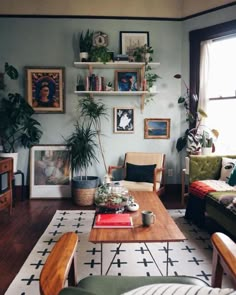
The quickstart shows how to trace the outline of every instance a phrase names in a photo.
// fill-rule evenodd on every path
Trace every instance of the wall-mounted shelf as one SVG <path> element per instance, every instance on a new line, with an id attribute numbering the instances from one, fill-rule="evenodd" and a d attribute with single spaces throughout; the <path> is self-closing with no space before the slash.
<path id="1" fill-rule="evenodd" d="M 108 62 L 104 64 L 105 63 L 99 62 L 74 62 L 74 66 L 81 69 L 88 69 L 90 74 L 92 74 L 94 69 L 114 69 L 112 70 L 120 69 L 124 69 L 131 70 L 133 69 L 140 70 L 142 78 L 144 76 L 145 64 L 144 62 Z M 140 107 L 142 112 L 144 108 L 145 98 L 146 95 L 150 95 L 153 96 L 159 93 L 157 92 L 141 91 L 76 91 L 73 93 L 80 95 L 84 95 L 89 94 L 92 98 L 94 95 L 97 96 L 141 96 L 141 103 Z M 156 68 L 161 64 L 159 63 L 154 63 L 152 62 L 148 64 L 154 69 Z"/>

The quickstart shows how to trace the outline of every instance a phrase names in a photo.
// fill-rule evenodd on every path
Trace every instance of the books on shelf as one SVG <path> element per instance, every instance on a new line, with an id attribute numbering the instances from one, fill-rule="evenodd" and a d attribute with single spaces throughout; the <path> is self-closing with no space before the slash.
<path id="1" fill-rule="evenodd" d="M 133 223 L 132 218 L 128 213 L 119 214 L 115 214 L 111 213 L 112 214 L 97 214 L 95 218 L 94 226 L 92 227 L 97 228 L 131 228 L 133 227 Z"/>

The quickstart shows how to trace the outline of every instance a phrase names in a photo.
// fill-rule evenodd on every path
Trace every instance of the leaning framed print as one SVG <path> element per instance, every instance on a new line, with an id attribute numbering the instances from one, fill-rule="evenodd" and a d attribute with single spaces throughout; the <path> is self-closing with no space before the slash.
<path id="1" fill-rule="evenodd" d="M 30 150 L 30 198 L 40 198 L 44 199 L 53 198 L 67 198 L 71 197 L 71 177 L 69 161 L 68 152 L 65 145 L 34 145 Z"/>
<path id="2" fill-rule="evenodd" d="M 125 70 L 116 70 L 115 73 L 115 90 L 118 91 L 138 91 L 140 87 L 140 72 L 137 70 L 131 70 L 133 71 Z"/>
<path id="3" fill-rule="evenodd" d="M 126 107 L 116 107 L 112 110 L 114 110 L 114 133 L 134 133 L 134 108 Z"/>
<path id="4" fill-rule="evenodd" d="M 122 54 L 126 54 L 132 56 L 134 51 L 137 47 L 141 47 L 145 45 L 146 43 L 149 47 L 149 32 L 147 31 L 120 31 L 120 53 Z"/>
<path id="5" fill-rule="evenodd" d="M 162 118 L 161 119 L 155 118 L 146 118 L 144 121 L 144 138 L 147 139 L 166 139 L 170 138 L 170 119 Z"/>
<path id="6" fill-rule="evenodd" d="M 26 95 L 28 103 L 32 106 L 36 113 L 65 113 L 65 67 L 25 67 L 26 85 Z"/>

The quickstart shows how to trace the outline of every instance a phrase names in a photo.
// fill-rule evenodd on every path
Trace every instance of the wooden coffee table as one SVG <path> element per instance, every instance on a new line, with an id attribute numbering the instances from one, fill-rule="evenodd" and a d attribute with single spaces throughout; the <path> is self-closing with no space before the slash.
<path id="1" fill-rule="evenodd" d="M 133 220 L 134 227 L 125 229 L 121 228 L 112 229 L 108 228 L 92 228 L 89 237 L 89 241 L 95 243 L 101 243 L 101 248 L 103 243 L 120 243 L 120 245 L 123 243 L 133 243 L 144 242 L 150 254 L 152 255 L 147 246 L 146 243 L 153 242 L 167 242 L 167 261 L 169 261 L 168 256 L 169 242 L 175 242 L 182 241 L 186 239 L 160 200 L 156 193 L 152 192 L 143 192 L 131 191 L 130 194 L 134 197 L 135 201 L 139 204 L 139 210 L 135 212 L 130 212 Z M 153 211 L 156 216 L 156 222 L 148 227 L 144 227 L 142 224 L 141 210 L 149 210 Z M 168 276 L 168 262 L 166 272 Z M 114 255 L 111 265 L 114 260 L 115 256 Z M 110 268 L 110 266 L 106 272 L 107 274 Z M 102 268 L 101 271 L 102 274 Z"/>

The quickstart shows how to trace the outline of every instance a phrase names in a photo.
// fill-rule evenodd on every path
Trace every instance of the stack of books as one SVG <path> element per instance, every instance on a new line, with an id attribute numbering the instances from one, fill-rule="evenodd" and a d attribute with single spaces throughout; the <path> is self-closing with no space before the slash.
<path id="1" fill-rule="evenodd" d="M 129 213 L 125 213 L 123 214 L 97 214 L 95 218 L 94 226 L 92 227 L 97 228 L 131 228 L 133 227 L 133 223 L 132 218 Z"/>

